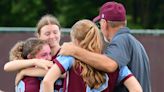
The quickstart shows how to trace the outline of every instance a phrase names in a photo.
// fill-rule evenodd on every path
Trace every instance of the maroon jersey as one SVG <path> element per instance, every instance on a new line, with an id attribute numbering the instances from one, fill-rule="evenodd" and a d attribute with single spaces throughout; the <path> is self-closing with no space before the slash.
<path id="1" fill-rule="evenodd" d="M 82 78 L 79 73 L 78 74 L 76 70 L 75 72 L 73 68 L 70 68 L 72 69 L 68 72 L 70 73 L 67 73 L 67 76 L 64 81 L 64 88 L 63 92 L 86 92 L 86 86 Z M 108 87 L 103 91 L 101 92 L 113 92 L 114 88 L 116 85 L 117 80 L 118 76 L 118 73 L 120 72 L 117 71 L 113 73 L 109 73 L 108 76 L 109 78 L 108 83 Z"/>
<path id="2" fill-rule="evenodd" d="M 31 77 L 27 76 L 23 78 L 16 87 L 15 90 L 15 92 L 39 92 L 40 90 L 40 85 L 42 78 L 35 77 Z M 61 92 L 63 87 L 63 83 L 64 79 L 60 79 L 57 81 L 56 82 L 54 85 L 54 87 L 55 91 L 53 92 Z M 57 54 L 53 56 L 52 60 L 55 59 L 58 53 Z"/>
<path id="3" fill-rule="evenodd" d="M 55 82 L 54 87 L 55 92 L 58 91 L 56 92 L 61 92 L 63 89 L 64 78 L 60 78 Z M 55 62 L 54 58 L 55 60 L 57 56 L 60 50 L 60 48 L 57 53 L 55 53 L 57 54 L 52 57 L 53 64 L 54 62 L 55 64 L 54 60 Z"/>
<path id="4" fill-rule="evenodd" d="M 64 80 L 64 83 L 63 92 L 89 92 L 87 88 L 88 88 L 84 82 L 80 74 L 81 74 L 80 66 L 79 68 L 75 70 L 72 66 L 74 63 L 74 59 L 73 57 L 65 56 L 60 56 L 55 59 L 54 60 L 55 62 L 61 70 L 62 72 L 63 73 L 67 71 L 67 76 Z M 107 86 L 103 89 L 104 90 L 100 92 L 113 92 L 114 88 L 116 85 L 118 77 L 119 72 L 118 70 L 113 73 L 108 73 L 107 72 L 106 77 L 108 77 L 108 81 L 106 81 Z"/>
<path id="5" fill-rule="evenodd" d="M 16 92 L 39 92 L 40 88 L 40 80 L 38 78 L 34 77 L 24 77 L 19 83 L 17 87 L 16 85 Z"/>

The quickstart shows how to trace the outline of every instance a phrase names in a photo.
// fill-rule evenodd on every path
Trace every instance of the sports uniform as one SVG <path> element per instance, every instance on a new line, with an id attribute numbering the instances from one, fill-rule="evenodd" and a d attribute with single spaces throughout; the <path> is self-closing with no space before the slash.
<path id="1" fill-rule="evenodd" d="M 115 71 L 117 72 L 110 73 L 106 73 L 104 77 L 105 77 L 106 81 L 105 83 L 101 85 L 98 89 L 91 89 L 89 86 L 85 85 L 85 84 L 81 76 L 80 75 L 81 71 L 80 67 L 75 71 L 72 66 L 73 66 L 73 65 L 75 61 L 76 60 L 72 57 L 68 56 L 59 56 L 55 59 L 55 62 L 58 66 L 62 72 L 62 73 L 67 72 L 67 76 L 64 81 L 64 85 L 63 90 L 64 88 L 63 92 L 113 92 L 113 90 L 116 85 L 117 81 L 121 82 L 122 81 L 128 79 L 131 75 L 132 77 L 132 75 L 128 68 L 127 67 L 123 67 L 119 70 Z"/>
<path id="2" fill-rule="evenodd" d="M 26 76 L 18 83 L 18 84 L 15 88 L 15 92 L 42 92 L 42 85 L 41 81 L 43 78 L 34 77 Z M 62 92 L 63 88 L 63 85 L 64 79 L 59 79 L 55 82 L 54 87 L 54 92 Z M 52 61 L 55 59 L 59 51 L 58 50 L 57 54 L 52 57 Z"/>

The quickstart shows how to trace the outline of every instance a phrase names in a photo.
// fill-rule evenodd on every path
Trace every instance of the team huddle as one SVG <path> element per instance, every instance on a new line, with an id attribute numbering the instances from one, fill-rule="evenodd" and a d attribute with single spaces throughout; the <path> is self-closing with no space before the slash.
<path id="1" fill-rule="evenodd" d="M 29 38 L 25 40 L 17 42 L 10 51 L 9 56 L 10 62 L 7 62 L 4 67 L 4 70 L 9 72 L 18 71 L 15 80 L 15 92 L 151 92 L 150 73 L 149 59 L 144 48 L 140 42 L 130 33 L 130 29 L 126 27 L 126 11 L 124 7 L 121 3 L 113 2 L 106 2 L 100 9 L 99 15 L 92 21 L 88 19 L 83 19 L 78 21 L 72 26 L 70 34 L 71 42 L 66 42 L 62 45 L 58 44 L 60 43 L 61 32 L 60 31 L 61 27 L 58 21 L 54 16 L 49 14 L 42 17 L 39 21 L 37 25 L 36 36 L 35 38 Z M 104 49 L 104 43 L 100 34 L 100 30 L 105 41 L 107 45 Z M 100 29 L 98 28 L 97 23 L 101 24 L 100 25 Z"/>

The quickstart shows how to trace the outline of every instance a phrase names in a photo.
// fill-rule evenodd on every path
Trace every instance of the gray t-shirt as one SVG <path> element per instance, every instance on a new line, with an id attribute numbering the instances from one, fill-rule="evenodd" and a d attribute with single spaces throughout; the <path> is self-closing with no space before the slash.
<path id="1" fill-rule="evenodd" d="M 130 34 L 130 30 L 129 29 L 125 27 L 126 28 L 121 28 L 116 34 L 108 45 L 105 51 L 105 54 L 109 57 L 116 61 L 118 63 L 119 67 L 125 66 L 127 65 L 128 67 L 134 75 L 137 78 L 141 85 L 143 89 L 143 92 L 151 92 L 150 74 L 150 69 L 149 60 L 146 52 L 144 48 L 140 42 L 133 36 Z M 114 92 L 128 92 L 123 85 L 124 84 L 120 84 L 116 87 L 116 91 Z"/>

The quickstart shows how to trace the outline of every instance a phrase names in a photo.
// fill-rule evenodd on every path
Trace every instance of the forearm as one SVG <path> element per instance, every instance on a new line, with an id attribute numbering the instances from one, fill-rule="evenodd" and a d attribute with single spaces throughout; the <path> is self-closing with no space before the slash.
<path id="1" fill-rule="evenodd" d="M 37 77 L 44 77 L 47 72 L 46 70 L 39 68 L 25 68 L 27 69 L 22 69 L 21 71 L 17 73 L 15 80 L 15 85 L 19 85 L 18 84 L 21 79 L 23 79 L 24 76 Z"/>
<path id="2" fill-rule="evenodd" d="M 104 55 L 90 52 L 84 49 L 78 48 L 78 47 L 76 48 L 74 53 L 72 53 L 72 57 L 73 56 L 77 58 L 83 62 L 90 65 L 91 66 L 97 69 L 101 70 L 105 72 L 114 72 L 118 67 L 118 65 L 115 61 Z"/>
<path id="3" fill-rule="evenodd" d="M 49 82 L 45 82 L 44 80 L 43 85 L 43 92 L 54 92 L 54 84 Z"/>
<path id="4" fill-rule="evenodd" d="M 130 92 L 143 92 L 142 89 L 141 85 L 139 83 L 135 77 L 133 76 L 129 78 L 124 82 L 124 84 L 129 91 Z"/>
<path id="5" fill-rule="evenodd" d="M 47 70 L 41 68 L 37 68 L 33 67 L 35 68 L 29 68 L 21 70 L 22 73 L 23 71 L 24 76 L 38 77 L 44 77 L 46 75 L 47 71 Z"/>
<path id="6" fill-rule="evenodd" d="M 53 86 L 55 82 L 61 75 L 61 71 L 57 65 L 55 63 L 51 68 L 46 75 L 43 80 L 43 88 L 44 92 L 53 92 L 54 91 L 53 88 L 55 86 Z"/>
<path id="7" fill-rule="evenodd" d="M 11 61 L 9 62 L 4 65 L 4 70 L 8 72 L 17 71 L 21 69 L 22 69 L 34 66 L 35 64 L 34 65 L 35 61 L 31 60 L 13 60 L 15 61 Z"/>

